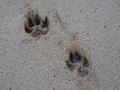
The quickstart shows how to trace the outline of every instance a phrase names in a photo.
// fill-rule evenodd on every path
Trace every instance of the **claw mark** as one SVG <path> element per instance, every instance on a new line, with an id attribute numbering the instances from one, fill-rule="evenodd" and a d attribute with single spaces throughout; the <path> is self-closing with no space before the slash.
<path id="1" fill-rule="evenodd" d="M 48 27 L 49 23 L 48 22 L 48 18 L 46 17 L 44 22 L 43 20 L 42 28 Z"/>

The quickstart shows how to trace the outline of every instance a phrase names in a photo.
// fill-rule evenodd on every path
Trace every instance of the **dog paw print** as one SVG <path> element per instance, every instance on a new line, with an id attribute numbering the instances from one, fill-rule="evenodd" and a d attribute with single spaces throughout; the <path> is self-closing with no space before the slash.
<path id="1" fill-rule="evenodd" d="M 35 38 L 40 37 L 42 35 L 44 35 L 48 33 L 49 29 L 48 30 L 49 22 L 47 17 L 44 18 L 44 19 L 40 17 L 38 13 L 36 13 L 33 11 L 29 11 L 27 15 L 26 16 L 25 26 L 24 24 L 25 28 L 24 26 L 25 30 L 25 32 L 28 33 Z"/>
<path id="2" fill-rule="evenodd" d="M 85 76 L 89 74 L 89 69 L 88 69 L 90 65 L 90 64 L 86 56 L 80 53 L 79 51 L 75 50 L 71 50 L 69 51 L 68 60 L 64 61 L 66 62 L 66 65 L 68 68 L 69 69 L 72 71 L 77 71 L 77 74 L 81 76 L 81 77 Z"/>

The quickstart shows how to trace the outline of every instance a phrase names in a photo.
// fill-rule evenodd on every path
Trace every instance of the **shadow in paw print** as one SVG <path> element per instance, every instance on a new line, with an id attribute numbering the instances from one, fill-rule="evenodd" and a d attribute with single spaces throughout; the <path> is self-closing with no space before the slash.
<path id="1" fill-rule="evenodd" d="M 70 50 L 68 54 L 70 54 L 68 56 L 68 60 L 64 62 L 66 62 L 66 66 L 67 66 L 69 70 L 74 71 L 76 70 L 80 77 L 81 76 L 82 77 L 88 75 L 89 71 L 88 69 L 89 67 L 89 63 L 88 59 L 83 55 L 85 54 L 83 54 L 77 50 Z"/>
<path id="2" fill-rule="evenodd" d="M 48 18 L 46 16 L 45 19 L 43 19 L 38 15 L 40 14 L 33 12 L 35 11 L 29 11 L 27 15 L 26 14 L 25 28 L 25 32 L 30 34 L 31 36 L 35 37 L 35 38 L 40 36 L 43 35 L 47 34 L 49 30 L 48 28 L 49 24 Z"/>
<path id="3" fill-rule="evenodd" d="M 73 63 L 78 63 L 82 61 L 83 59 L 83 57 L 76 51 L 71 51 L 69 56 L 69 60 Z"/>
<path id="4" fill-rule="evenodd" d="M 72 64 L 71 62 L 67 60 L 68 61 L 65 61 L 68 68 L 72 71 L 76 68 L 76 65 Z"/>
<path id="5" fill-rule="evenodd" d="M 86 57 L 84 57 L 83 64 L 84 67 L 89 67 L 89 63 Z"/>

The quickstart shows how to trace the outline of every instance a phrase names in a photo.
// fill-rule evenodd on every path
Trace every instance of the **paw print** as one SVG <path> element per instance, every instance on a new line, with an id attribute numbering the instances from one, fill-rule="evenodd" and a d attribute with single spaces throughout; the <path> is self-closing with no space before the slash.
<path id="1" fill-rule="evenodd" d="M 77 71 L 77 74 L 81 76 L 81 77 L 85 76 L 89 74 L 89 69 L 88 69 L 90 65 L 90 64 L 87 58 L 85 58 L 87 57 L 82 54 L 80 54 L 82 53 L 76 50 L 70 50 L 69 53 L 69 57 L 67 61 L 66 59 L 66 65 L 68 68 L 69 69 L 72 71 Z"/>
<path id="2" fill-rule="evenodd" d="M 37 37 L 41 37 L 39 36 L 44 35 L 48 33 L 49 29 L 48 30 L 49 22 L 47 17 L 44 18 L 46 19 L 42 19 L 39 15 L 40 14 L 33 12 L 35 11 L 29 11 L 27 15 L 27 17 L 25 22 L 25 26 L 24 29 L 25 27 L 25 32 L 28 33 L 35 38 Z"/>

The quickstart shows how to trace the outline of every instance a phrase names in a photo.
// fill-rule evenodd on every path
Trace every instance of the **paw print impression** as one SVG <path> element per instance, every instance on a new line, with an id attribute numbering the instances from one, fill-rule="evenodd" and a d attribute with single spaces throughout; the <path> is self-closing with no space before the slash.
<path id="1" fill-rule="evenodd" d="M 25 26 L 24 24 L 25 28 L 24 26 L 25 30 L 25 32 L 29 34 L 35 38 L 39 37 L 48 33 L 49 30 L 48 25 L 49 27 L 49 22 L 47 17 L 44 18 L 44 19 L 40 17 L 38 13 L 36 13 L 33 11 L 29 11 L 27 15 L 26 16 Z"/>
<path id="2" fill-rule="evenodd" d="M 72 71 L 76 71 L 78 73 L 76 74 L 80 76 L 83 77 L 89 74 L 89 69 L 90 63 L 86 56 L 78 50 L 76 49 L 70 49 L 70 51 L 68 53 L 68 60 L 65 61 L 66 63 L 67 68 Z"/>

